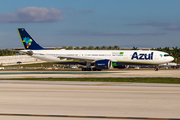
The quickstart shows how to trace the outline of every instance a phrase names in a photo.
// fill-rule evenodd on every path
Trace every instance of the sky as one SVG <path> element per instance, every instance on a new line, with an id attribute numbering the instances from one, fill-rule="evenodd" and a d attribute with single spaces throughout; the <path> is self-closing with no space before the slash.
<path id="1" fill-rule="evenodd" d="M 22 48 L 23 47 L 18 33 L 17 28 L 25 28 L 28 32 L 41 46 L 45 47 L 80 46 L 78 47 L 87 46 L 114 46 L 116 45 L 122 48 L 129 47 L 147 48 L 168 47 L 180 47 L 180 0 L 1 0 L 0 9 L 0 49 Z"/>

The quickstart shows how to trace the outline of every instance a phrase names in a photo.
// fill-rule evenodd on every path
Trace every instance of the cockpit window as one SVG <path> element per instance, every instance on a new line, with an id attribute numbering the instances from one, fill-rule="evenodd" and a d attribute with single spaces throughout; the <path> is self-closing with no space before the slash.
<path id="1" fill-rule="evenodd" d="M 164 54 L 164 57 L 171 56 L 168 54 Z"/>

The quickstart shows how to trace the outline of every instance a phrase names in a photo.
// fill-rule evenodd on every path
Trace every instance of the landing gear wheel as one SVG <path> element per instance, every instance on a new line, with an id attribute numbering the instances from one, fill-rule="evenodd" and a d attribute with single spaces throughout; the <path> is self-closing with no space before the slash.
<path id="1" fill-rule="evenodd" d="M 87 71 L 91 71 L 91 68 L 87 68 Z"/>
<path id="2" fill-rule="evenodd" d="M 91 69 L 94 71 L 96 71 L 96 68 Z"/>
<path id="3" fill-rule="evenodd" d="M 86 71 L 87 69 L 86 68 L 82 68 L 82 71 Z"/>

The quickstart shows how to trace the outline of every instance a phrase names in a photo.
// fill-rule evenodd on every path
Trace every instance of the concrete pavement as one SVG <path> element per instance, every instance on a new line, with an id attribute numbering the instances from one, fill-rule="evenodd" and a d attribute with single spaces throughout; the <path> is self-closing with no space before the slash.
<path id="1" fill-rule="evenodd" d="M 127 117 L 135 117 L 174 118 L 180 118 L 180 113 L 179 115 L 180 107 L 180 84 L 157 84 L 135 83 L 114 83 L 92 82 L 74 82 L 52 81 L 8 81 L 0 81 L 0 113 L 33 114 L 61 115 L 71 115 L 94 116 L 104 116 Z M 38 117 L 26 117 L 0 116 L 0 120 L 9 120 L 13 118 L 19 120 L 23 119 L 32 120 L 36 118 L 40 120 L 44 118 Z M 45 118 L 45 120 L 55 120 L 58 118 Z M 71 119 L 76 120 L 76 118 L 61 118 L 67 120 Z M 87 120 L 84 117 L 83 120 Z"/>
<path id="2" fill-rule="evenodd" d="M 58 77 L 65 78 L 71 78 L 88 77 L 171 77 L 180 78 L 180 70 L 161 70 L 157 71 L 151 70 L 121 70 L 117 71 L 1 71 L 0 74 L 0 78 L 49 78 L 47 77 L 56 78 L 60 78 Z"/>

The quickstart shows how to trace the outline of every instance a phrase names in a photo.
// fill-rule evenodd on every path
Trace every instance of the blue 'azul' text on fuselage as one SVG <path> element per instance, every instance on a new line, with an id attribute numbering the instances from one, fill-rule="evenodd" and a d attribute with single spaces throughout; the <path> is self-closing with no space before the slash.
<path id="1" fill-rule="evenodd" d="M 151 54 L 146 54 L 140 53 L 138 56 L 137 52 L 134 52 L 131 58 L 131 60 L 135 59 L 140 60 L 153 60 L 153 52 L 149 53 Z"/>

